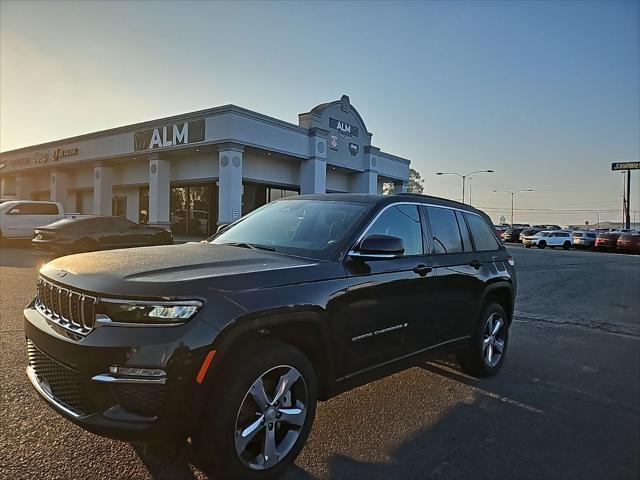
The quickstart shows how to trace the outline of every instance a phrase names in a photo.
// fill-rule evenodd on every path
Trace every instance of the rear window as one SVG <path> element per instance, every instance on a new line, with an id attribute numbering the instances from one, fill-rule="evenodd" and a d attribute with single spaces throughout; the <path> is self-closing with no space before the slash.
<path id="1" fill-rule="evenodd" d="M 488 225 L 480 216 L 474 214 L 464 213 L 471 229 L 477 250 L 481 251 L 494 250 L 498 249 L 500 246 L 494 234 Z"/>
<path id="2" fill-rule="evenodd" d="M 438 254 L 447 253 L 456 253 L 464 251 L 460 231 L 454 210 L 436 207 L 427 207 L 431 232 L 434 248 L 434 253 Z"/>
<path id="3" fill-rule="evenodd" d="M 573 237 L 577 238 L 581 238 L 585 235 L 581 232 L 573 232 L 572 235 Z"/>
<path id="4" fill-rule="evenodd" d="M 47 203 L 25 202 L 14 206 L 9 209 L 9 213 L 13 215 L 58 215 L 58 205 L 51 203 Z"/>

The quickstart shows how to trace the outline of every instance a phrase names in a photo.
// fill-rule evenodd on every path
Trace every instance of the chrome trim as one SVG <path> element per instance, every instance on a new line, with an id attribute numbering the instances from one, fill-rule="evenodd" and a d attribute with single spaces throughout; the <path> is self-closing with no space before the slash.
<path id="1" fill-rule="evenodd" d="M 427 207 L 431 207 L 447 209 L 475 215 L 479 217 L 486 222 L 482 216 L 474 212 L 460 208 L 441 205 L 422 202 L 399 201 L 391 203 L 383 207 L 367 225 L 361 234 L 349 249 L 347 256 L 352 256 L 352 254 L 357 252 L 354 248 L 362 241 L 367 233 L 382 214 L 389 208 L 399 205 L 413 205 Z M 492 232 L 494 233 L 494 237 L 500 242 L 501 240 L 495 235 L 495 228 L 491 228 Z M 426 252 L 422 255 L 431 255 L 431 252 Z M 384 257 L 387 258 L 397 258 L 395 257 Z"/>
<path id="2" fill-rule="evenodd" d="M 27 366 L 26 371 L 27 375 L 33 386 L 40 395 L 47 401 L 52 404 L 57 408 L 61 410 L 67 414 L 75 418 L 80 419 L 86 417 L 86 416 L 78 414 L 61 403 L 49 392 L 42 386 L 32 366 Z"/>
<path id="3" fill-rule="evenodd" d="M 111 375 L 107 374 L 100 374 L 92 377 L 91 380 L 99 382 L 109 383 L 132 384 L 166 384 L 166 378 L 145 378 L 115 377 Z"/>
<path id="4" fill-rule="evenodd" d="M 120 304 L 135 305 L 158 306 L 194 306 L 201 307 L 203 306 L 203 302 L 196 300 L 181 300 L 169 301 L 137 300 L 117 299 L 100 297 L 100 303 L 109 303 Z"/>
<path id="5" fill-rule="evenodd" d="M 93 329 L 95 322 L 85 320 L 85 307 L 88 301 L 92 303 L 94 312 L 97 298 L 89 295 L 85 295 L 80 292 L 54 283 L 42 277 L 38 278 L 37 293 L 34 304 L 35 309 L 47 320 L 75 334 L 86 335 Z M 72 297 L 78 295 L 79 318 L 74 318 L 74 314 L 72 304 Z M 63 306 L 66 302 L 66 311 L 68 318 L 63 315 Z"/>
<path id="6" fill-rule="evenodd" d="M 371 258 L 388 259 L 392 259 L 401 257 L 403 255 L 391 254 L 370 254 L 362 253 L 358 251 L 352 251 L 347 255 L 351 257 L 364 258 Z"/>

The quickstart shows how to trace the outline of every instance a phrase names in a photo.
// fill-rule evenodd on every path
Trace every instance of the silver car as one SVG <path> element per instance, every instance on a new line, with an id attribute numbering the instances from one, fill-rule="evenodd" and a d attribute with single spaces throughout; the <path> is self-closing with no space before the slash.
<path id="1" fill-rule="evenodd" d="M 597 237 L 597 231 L 576 231 L 572 232 L 573 242 L 575 249 L 592 249 L 595 245 L 595 241 Z"/>

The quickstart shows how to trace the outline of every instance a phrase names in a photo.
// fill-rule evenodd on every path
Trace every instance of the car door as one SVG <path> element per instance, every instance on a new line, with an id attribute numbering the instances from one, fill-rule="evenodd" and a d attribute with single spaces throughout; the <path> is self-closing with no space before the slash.
<path id="1" fill-rule="evenodd" d="M 149 234 L 148 231 L 142 228 L 134 222 L 123 218 L 114 218 L 115 221 L 118 226 L 118 230 L 120 234 L 120 244 L 123 246 L 133 246 L 148 245 L 149 241 L 148 238 Z"/>
<path id="2" fill-rule="evenodd" d="M 426 252 L 426 244 L 422 229 L 424 220 L 416 204 L 397 203 L 386 206 L 361 235 L 359 240 L 375 234 L 396 236 L 402 239 L 405 250 L 403 255 L 395 258 L 368 259 L 348 257 L 345 261 L 348 285 L 341 325 L 346 343 L 344 347 L 347 359 L 344 373 L 355 373 L 392 360 L 415 351 L 420 342 L 417 335 L 423 330 L 421 322 L 427 322 L 432 310 L 428 306 L 432 284 L 436 273 L 431 265 L 431 258 Z"/>
<path id="3" fill-rule="evenodd" d="M 435 319 L 429 327 L 431 331 L 423 333 L 427 340 L 436 345 L 461 339 L 469 334 L 469 324 L 475 318 L 477 306 L 482 294 L 482 269 L 485 262 L 474 249 L 467 225 L 461 211 L 442 206 L 427 206 L 425 210 L 428 218 L 432 249 L 433 264 L 437 269 L 437 294 L 434 310 Z"/>
<path id="4" fill-rule="evenodd" d="M 23 202 L 13 206 L 6 212 L 3 223 L 5 234 L 8 237 L 25 237 L 29 235 L 30 225 L 32 225 L 34 221 L 33 215 L 30 214 L 30 210 L 28 207 L 28 202 Z"/>

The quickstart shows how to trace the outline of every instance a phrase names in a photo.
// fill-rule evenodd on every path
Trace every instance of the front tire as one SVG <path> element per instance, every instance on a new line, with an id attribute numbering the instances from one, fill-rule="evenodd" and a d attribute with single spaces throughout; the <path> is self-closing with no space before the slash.
<path id="1" fill-rule="evenodd" d="M 242 349 L 224 361 L 209 400 L 201 428 L 194 436 L 194 446 L 199 466 L 214 478 L 260 480 L 277 479 L 299 454 L 307 438 L 314 419 L 317 400 L 317 387 L 315 374 L 311 363 L 303 353 L 288 344 L 272 341 L 262 341 L 251 345 L 250 349 Z"/>
<path id="2" fill-rule="evenodd" d="M 507 314 L 500 304 L 492 302 L 485 307 L 471 339 L 471 344 L 469 348 L 457 354 L 457 359 L 463 370 L 469 374 L 480 377 L 488 377 L 496 374 L 503 364 L 507 350 L 509 335 L 509 326 Z"/>
<path id="3" fill-rule="evenodd" d="M 546 246 L 546 242 L 544 241 L 539 241 L 537 245 L 539 249 L 544 249 Z"/>

